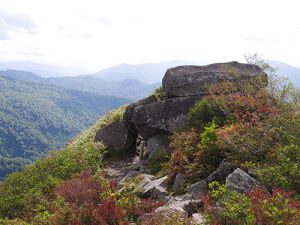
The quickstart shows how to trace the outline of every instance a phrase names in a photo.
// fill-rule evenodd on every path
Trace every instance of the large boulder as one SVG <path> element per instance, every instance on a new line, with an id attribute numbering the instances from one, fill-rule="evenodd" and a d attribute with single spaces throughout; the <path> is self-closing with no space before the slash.
<path id="1" fill-rule="evenodd" d="M 211 84 L 216 84 L 225 81 L 231 81 L 236 82 L 240 81 L 244 82 L 253 78 L 258 78 L 259 86 L 264 87 L 267 83 L 267 75 L 262 71 L 260 67 L 250 64 L 244 64 L 236 62 L 231 62 L 227 63 L 218 63 L 205 66 L 180 66 L 168 69 L 163 79 L 163 89 L 168 97 L 189 96 L 207 94 L 209 93 L 209 89 Z"/>
<path id="2" fill-rule="evenodd" d="M 131 122 L 132 118 L 132 116 L 134 108 L 139 107 L 137 106 L 145 105 L 153 103 L 157 101 L 157 99 L 155 95 L 151 95 L 147 97 L 138 101 L 127 106 L 124 113 L 123 117 L 125 121 L 127 121 Z"/>
<path id="3" fill-rule="evenodd" d="M 95 141 L 98 142 L 102 142 L 111 150 L 115 152 L 125 152 L 132 148 L 135 144 L 136 139 L 136 135 L 128 131 L 127 127 L 123 121 L 115 123 L 103 127 L 99 130 L 96 132 Z"/>
<path id="4" fill-rule="evenodd" d="M 203 98 L 203 96 L 191 96 L 187 97 L 181 97 L 168 99 L 163 101 L 159 101 L 151 104 L 143 105 L 136 107 L 133 112 L 132 119 L 133 123 L 137 129 L 139 134 L 145 139 L 152 137 L 158 134 L 167 134 L 171 132 L 182 131 L 189 129 L 188 112 L 197 102 Z"/>
<path id="5" fill-rule="evenodd" d="M 237 168 L 235 171 L 226 178 L 226 184 L 230 190 L 236 191 L 240 193 L 244 193 L 248 191 L 252 190 L 259 186 L 259 185 L 258 181 L 242 170 L 243 169 Z"/>
<path id="6" fill-rule="evenodd" d="M 159 152 L 168 152 L 169 150 L 169 136 L 165 134 L 162 134 L 158 135 L 151 137 L 147 140 L 147 148 L 149 152 L 149 159 L 151 159 L 155 157 Z"/>

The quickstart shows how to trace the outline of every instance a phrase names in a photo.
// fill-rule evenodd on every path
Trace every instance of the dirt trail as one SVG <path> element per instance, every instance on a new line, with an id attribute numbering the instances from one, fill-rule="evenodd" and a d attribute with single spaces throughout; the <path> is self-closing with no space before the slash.
<path id="1" fill-rule="evenodd" d="M 104 165 L 105 167 L 104 171 L 106 172 L 109 178 L 113 180 L 120 181 L 129 171 L 138 170 L 139 168 L 139 157 L 137 156 L 125 156 L 123 157 L 107 160 Z"/>

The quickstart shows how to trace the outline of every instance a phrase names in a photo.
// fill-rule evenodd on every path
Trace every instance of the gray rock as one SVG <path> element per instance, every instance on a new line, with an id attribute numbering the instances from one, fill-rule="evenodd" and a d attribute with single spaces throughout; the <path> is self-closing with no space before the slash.
<path id="1" fill-rule="evenodd" d="M 158 208 L 154 210 L 155 214 L 161 214 L 159 215 L 169 216 L 175 213 L 180 217 L 184 218 L 188 216 L 188 212 L 186 212 L 183 207 L 191 201 L 187 201 L 181 202 L 170 200 L 166 205 L 159 207 Z"/>
<path id="2" fill-rule="evenodd" d="M 202 209 L 203 205 L 201 200 L 191 200 L 193 199 L 187 200 L 178 200 L 175 198 L 171 198 L 165 205 L 160 208 L 162 208 L 166 209 L 167 208 L 171 208 L 176 209 L 179 211 L 183 211 L 187 212 L 190 217 L 193 213 L 194 213 L 198 212 L 201 207 Z M 159 211 L 160 209 L 156 210 Z"/>
<path id="3" fill-rule="evenodd" d="M 256 188 L 258 185 L 258 181 L 245 172 L 239 168 L 238 167 L 235 171 L 226 178 L 226 184 L 230 190 L 236 191 L 240 193 L 244 193 L 251 190 Z"/>
<path id="4" fill-rule="evenodd" d="M 191 194 L 193 199 L 199 199 L 200 197 L 208 192 L 208 185 L 207 180 L 202 180 L 190 186 L 188 192 L 189 193 Z"/>
<path id="5" fill-rule="evenodd" d="M 130 122 L 132 121 L 132 117 L 134 108 L 139 107 L 137 106 L 145 105 L 153 103 L 157 101 L 156 97 L 153 95 L 150 96 L 145 98 L 138 101 L 127 106 L 123 115 L 124 120 Z"/>
<path id="6" fill-rule="evenodd" d="M 141 139 L 137 141 L 137 143 L 136 150 L 139 155 L 140 159 L 141 160 L 145 160 L 149 158 L 149 152 L 147 146 L 147 141 L 143 140 L 142 141 Z"/>
<path id="7" fill-rule="evenodd" d="M 227 162 L 223 160 L 217 169 L 211 174 L 207 177 L 208 184 L 209 183 L 216 181 L 219 182 L 224 182 L 227 176 L 233 172 L 236 168 L 236 166 L 231 163 Z"/>
<path id="8" fill-rule="evenodd" d="M 135 143 L 136 137 L 136 135 L 128 131 L 123 121 L 115 123 L 114 123 L 101 128 L 101 129 L 96 132 L 95 141 L 98 142 L 102 142 L 111 150 L 117 152 L 125 152 L 132 148 Z"/>
<path id="9" fill-rule="evenodd" d="M 122 185 L 123 184 L 124 184 L 129 181 L 132 180 L 138 176 L 142 174 L 138 171 L 129 171 L 125 176 L 125 177 L 121 179 L 119 183 Z"/>
<path id="10" fill-rule="evenodd" d="M 141 174 L 139 177 L 140 179 L 138 183 L 137 183 L 133 192 L 135 194 L 141 196 L 143 192 L 143 187 L 147 185 L 152 182 L 155 178 L 153 175 L 145 174 Z"/>
<path id="11" fill-rule="evenodd" d="M 143 105 L 139 106 L 134 109 L 133 114 L 132 121 L 137 129 L 139 134 L 145 139 L 152 137 L 159 134 L 168 134 L 172 132 L 189 130 L 188 112 L 197 102 L 203 98 L 203 96 L 191 96 L 189 97 L 182 97 L 169 99 L 162 101 L 156 102 L 151 104 Z"/>
<path id="12" fill-rule="evenodd" d="M 162 134 L 151 137 L 147 140 L 147 147 L 149 154 L 149 159 L 153 158 L 158 151 L 168 152 L 169 151 L 168 146 L 169 148 L 169 136 L 165 134 Z"/>
<path id="13" fill-rule="evenodd" d="M 166 184 L 167 176 L 160 178 L 152 181 L 145 185 L 142 189 L 142 196 L 145 197 L 150 197 L 154 199 L 163 199 L 166 195 L 167 197 L 168 193 L 166 189 Z"/>
<path id="14" fill-rule="evenodd" d="M 175 178 L 174 181 L 172 188 L 172 191 L 176 191 L 183 187 L 184 183 L 185 185 L 186 178 L 185 174 L 181 173 L 178 173 Z"/>
<path id="15" fill-rule="evenodd" d="M 193 215 L 192 213 L 192 217 L 196 223 L 196 224 L 200 224 L 198 225 L 203 224 L 204 224 L 204 219 L 202 214 L 198 213 L 194 213 Z"/>
<path id="16" fill-rule="evenodd" d="M 266 86 L 267 82 L 267 76 L 258 66 L 249 64 L 244 64 L 236 62 L 230 62 L 226 63 L 218 63 L 205 66 L 180 66 L 168 69 L 164 77 L 162 82 L 164 91 L 168 97 L 189 96 L 207 94 L 209 93 L 209 85 L 219 83 L 225 81 L 245 81 L 255 77 L 259 79 L 261 82 L 260 86 L 262 87 Z"/>

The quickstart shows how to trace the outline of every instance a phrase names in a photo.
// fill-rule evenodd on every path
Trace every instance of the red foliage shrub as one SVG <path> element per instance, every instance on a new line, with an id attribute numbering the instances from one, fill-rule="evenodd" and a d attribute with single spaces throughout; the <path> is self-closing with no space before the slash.
<path id="1" fill-rule="evenodd" d="M 154 210 L 155 209 L 165 204 L 165 202 L 161 201 L 157 201 L 150 199 L 142 199 L 140 203 L 137 205 L 135 205 L 128 209 L 128 214 L 132 215 L 131 216 L 136 218 L 147 213 L 152 213 Z"/>
<path id="2" fill-rule="evenodd" d="M 247 193 L 247 196 L 251 199 L 252 203 L 252 209 L 255 215 L 257 223 L 265 225 L 272 224 L 276 224 L 278 223 L 296 225 L 300 220 L 300 203 L 297 199 L 292 197 L 294 192 L 295 191 L 284 191 L 280 189 L 273 189 L 272 194 L 271 194 L 264 188 L 258 188 L 254 190 Z"/>
<path id="3" fill-rule="evenodd" d="M 125 225 L 129 223 L 123 219 L 124 217 L 124 213 L 116 206 L 116 202 L 113 200 L 107 200 L 100 205 L 94 210 L 92 215 L 93 219 L 92 225 L 108 225 L 112 224 Z"/>
<path id="4" fill-rule="evenodd" d="M 123 225 L 128 224 L 124 218 L 124 214 L 121 209 L 117 207 L 115 199 L 107 199 L 102 197 L 103 193 L 109 191 L 108 188 L 112 188 L 101 184 L 97 177 L 92 176 L 90 172 L 84 172 L 78 177 L 65 182 L 56 188 L 56 192 L 57 196 L 62 197 L 68 204 L 71 210 L 73 215 L 68 217 L 73 218 L 72 224 L 81 225 L 85 224 L 89 225 L 105 225 L 116 224 Z"/>
<path id="5" fill-rule="evenodd" d="M 79 177 L 65 182 L 58 187 L 56 188 L 55 193 L 59 196 L 65 199 L 65 201 L 69 203 L 78 207 L 93 207 L 97 204 L 99 203 L 101 194 L 104 190 L 100 183 L 92 176 L 90 172 L 83 172 Z"/>

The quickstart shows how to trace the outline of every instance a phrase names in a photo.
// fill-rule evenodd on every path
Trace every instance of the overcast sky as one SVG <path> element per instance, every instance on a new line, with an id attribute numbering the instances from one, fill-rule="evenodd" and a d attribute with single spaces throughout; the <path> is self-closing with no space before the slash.
<path id="1" fill-rule="evenodd" d="M 257 52 L 266 58 L 282 61 L 300 67 L 300 5 L 299 0 L 276 0 L 270 1 L 262 0 L 138 0 L 17 0 L 0 0 L 0 61 L 28 61 L 57 64 L 68 66 L 74 65 L 84 67 L 91 71 L 121 63 L 138 63 L 157 62 L 171 60 L 186 60 L 200 62 L 243 60 L 243 55 Z"/>

